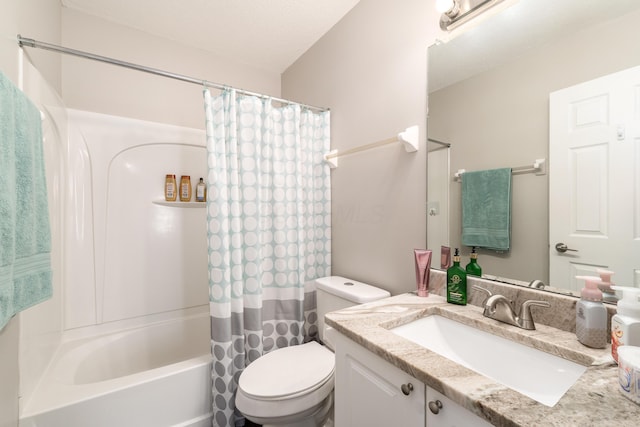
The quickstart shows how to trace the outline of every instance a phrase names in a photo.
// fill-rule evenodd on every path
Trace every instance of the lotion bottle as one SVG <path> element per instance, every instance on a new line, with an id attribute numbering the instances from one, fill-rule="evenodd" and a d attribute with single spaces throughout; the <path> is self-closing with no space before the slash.
<path id="1" fill-rule="evenodd" d="M 603 295 L 603 301 L 608 302 L 612 302 L 617 303 L 617 298 L 615 292 L 612 288 L 612 277 L 615 272 L 607 270 L 601 269 L 597 269 L 596 271 L 599 275 L 602 282 L 597 287 L 602 291 Z"/>
<path id="2" fill-rule="evenodd" d="M 206 202 L 206 185 L 203 179 L 202 176 L 196 186 L 195 199 L 198 202 Z"/>
<path id="3" fill-rule="evenodd" d="M 584 345 L 593 348 L 605 348 L 607 344 L 607 311 L 602 302 L 602 293 L 598 287 L 601 282 L 600 277 L 582 276 L 576 276 L 577 279 L 585 280 L 585 286 L 581 292 L 581 298 L 576 305 L 576 335 L 578 340 Z"/>
<path id="4" fill-rule="evenodd" d="M 453 265 L 447 269 L 447 302 L 460 305 L 467 305 L 467 280 L 466 282 L 467 275 L 465 270 L 460 265 L 459 249 L 455 248 L 453 260 Z"/>
<path id="5" fill-rule="evenodd" d="M 429 297 L 429 280 L 432 251 L 430 250 L 414 249 L 416 281 L 417 295 L 420 297 Z"/>
<path id="6" fill-rule="evenodd" d="M 617 313 L 611 318 L 611 349 L 614 360 L 618 363 L 618 347 L 627 345 L 632 346 L 640 346 L 640 288 L 612 286 L 615 291 L 622 291 L 623 295 L 617 304 Z"/>
<path id="7" fill-rule="evenodd" d="M 441 263 L 440 267 L 441 269 L 446 271 L 451 265 L 451 252 L 450 247 L 446 246 L 441 246 Z"/>

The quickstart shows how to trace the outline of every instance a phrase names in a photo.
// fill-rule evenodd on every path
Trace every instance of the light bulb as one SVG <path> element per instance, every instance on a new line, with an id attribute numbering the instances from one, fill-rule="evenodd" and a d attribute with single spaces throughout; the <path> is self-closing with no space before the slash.
<path id="1" fill-rule="evenodd" d="M 455 5 L 455 1 L 453 0 L 436 0 L 436 10 L 440 13 L 444 13 L 453 9 Z"/>

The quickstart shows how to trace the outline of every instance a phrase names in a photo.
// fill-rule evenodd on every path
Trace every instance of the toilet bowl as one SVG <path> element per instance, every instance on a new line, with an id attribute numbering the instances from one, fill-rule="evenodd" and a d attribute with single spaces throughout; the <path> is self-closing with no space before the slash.
<path id="1" fill-rule="evenodd" d="M 251 363 L 240 375 L 236 397 L 236 407 L 248 420 L 265 426 L 294 427 L 315 427 L 332 425 L 333 413 L 333 395 L 335 360 L 331 343 L 325 341 L 328 347 L 314 341 L 300 345 L 274 350 Z M 325 337 L 324 315 L 329 312 L 391 296 L 387 291 L 359 282 L 335 276 L 316 279 L 316 295 L 320 340 Z"/>
<path id="2" fill-rule="evenodd" d="M 301 425 L 299 420 L 310 419 L 309 426 L 322 425 L 327 418 L 332 401 L 331 393 L 334 385 L 334 354 L 329 350 L 316 342 L 310 342 L 305 344 L 279 349 L 259 358 L 247 367 L 240 376 L 235 406 L 250 420 L 261 425 Z"/>

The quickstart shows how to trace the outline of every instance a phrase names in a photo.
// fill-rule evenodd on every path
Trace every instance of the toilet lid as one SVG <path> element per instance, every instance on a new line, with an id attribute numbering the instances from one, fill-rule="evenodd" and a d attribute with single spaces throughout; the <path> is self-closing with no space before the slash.
<path id="1" fill-rule="evenodd" d="M 242 373 L 239 380 L 239 386 L 243 393 L 257 399 L 279 399 L 306 392 L 310 392 L 321 386 L 333 375 L 335 363 L 334 354 L 329 350 L 316 342 L 310 342 L 305 344 L 279 349 L 265 355 L 250 364 Z"/>

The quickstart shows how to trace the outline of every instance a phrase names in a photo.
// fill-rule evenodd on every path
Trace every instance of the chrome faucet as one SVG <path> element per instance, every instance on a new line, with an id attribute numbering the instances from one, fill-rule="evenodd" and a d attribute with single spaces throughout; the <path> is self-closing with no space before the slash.
<path id="1" fill-rule="evenodd" d="M 549 303 L 545 301 L 528 300 L 523 303 L 520 311 L 520 315 L 516 315 L 511 303 L 505 296 L 498 294 L 494 295 L 488 290 L 474 284 L 474 288 L 486 292 L 489 296 L 485 303 L 483 314 L 486 317 L 528 330 L 534 330 L 535 326 L 530 309 L 531 306 L 550 307 Z"/>

